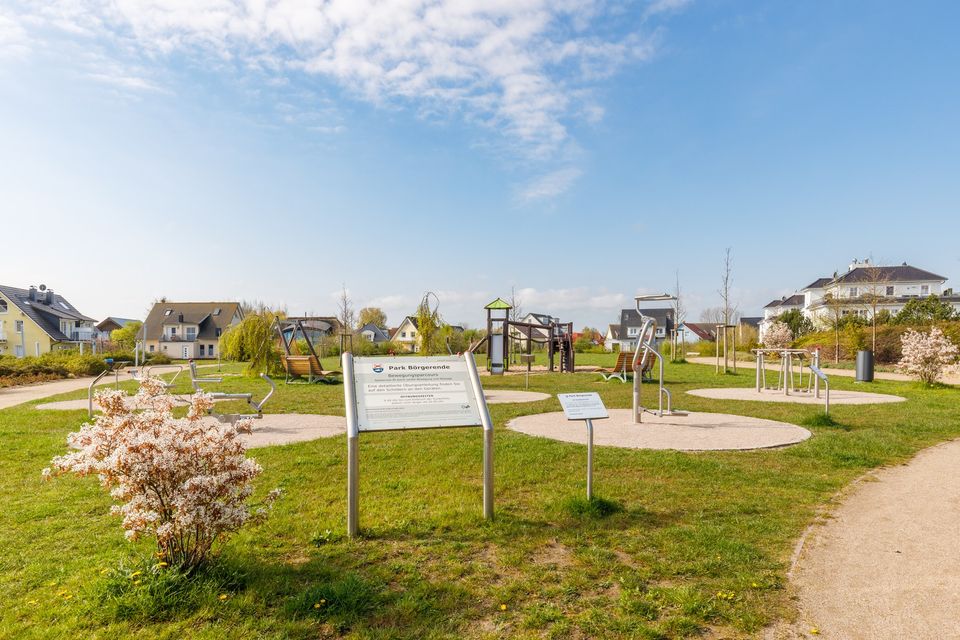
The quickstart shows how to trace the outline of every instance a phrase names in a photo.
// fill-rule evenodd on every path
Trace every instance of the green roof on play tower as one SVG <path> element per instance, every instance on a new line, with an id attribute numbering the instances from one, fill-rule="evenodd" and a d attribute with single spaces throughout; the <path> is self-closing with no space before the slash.
<path id="1" fill-rule="evenodd" d="M 484 307 L 486 309 L 512 309 L 513 307 L 507 302 L 500 298 L 498 298 Z"/>

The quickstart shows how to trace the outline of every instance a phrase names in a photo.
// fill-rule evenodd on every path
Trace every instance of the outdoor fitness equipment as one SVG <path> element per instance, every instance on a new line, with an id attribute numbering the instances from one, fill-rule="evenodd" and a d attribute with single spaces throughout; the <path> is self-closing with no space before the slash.
<path id="1" fill-rule="evenodd" d="M 212 406 L 209 413 L 222 422 L 234 423 L 242 419 L 255 418 L 259 419 L 263 417 L 262 408 L 267 402 L 276 390 L 275 384 L 267 374 L 261 372 L 260 377 L 270 385 L 271 389 L 261 401 L 253 402 L 253 393 L 240 393 L 210 392 L 203 389 L 200 383 L 222 383 L 223 377 L 201 377 L 197 375 L 196 363 L 192 360 L 190 361 L 191 381 L 195 391 L 209 395 L 214 400 L 243 400 L 256 411 L 256 415 L 248 414 L 217 414 Z"/>
<path id="2" fill-rule="evenodd" d="M 805 349 L 777 349 L 759 348 L 753 350 L 756 356 L 756 391 L 759 393 L 768 389 L 766 378 L 766 357 L 771 354 L 780 357 L 780 365 L 776 387 L 771 389 L 777 392 L 781 392 L 786 396 L 793 394 L 811 394 L 816 398 L 820 399 L 820 383 L 824 383 L 825 391 L 825 413 L 829 414 L 829 379 L 820 367 L 820 350 L 816 349 L 812 353 Z M 803 360 L 807 357 L 811 358 L 806 367 L 810 370 L 805 390 L 803 374 L 804 364 Z"/>
<path id="3" fill-rule="evenodd" d="M 655 344 L 656 326 L 656 318 L 644 315 L 640 308 L 641 302 L 668 301 L 676 300 L 675 296 L 667 294 L 654 294 L 635 296 L 636 308 L 642 322 L 632 363 L 632 368 L 634 372 L 633 381 L 633 422 L 639 425 L 642 421 L 642 412 L 648 411 L 662 417 L 665 413 L 669 415 L 686 415 L 686 412 L 672 411 L 672 399 L 669 391 L 664 387 L 663 380 L 664 361 Z M 643 371 L 652 367 L 654 357 L 658 362 L 658 408 L 656 412 L 644 408 L 641 404 L 641 390 Z M 664 398 L 666 398 L 666 410 L 664 410 Z"/>
<path id="4" fill-rule="evenodd" d="M 279 317 L 275 317 L 274 327 L 279 337 L 285 352 L 281 357 L 286 376 L 284 384 L 290 384 L 293 379 L 306 377 L 310 383 L 317 382 L 330 382 L 332 377 L 342 375 L 341 371 L 324 371 L 308 331 L 312 327 L 308 327 L 303 323 L 316 323 L 321 322 L 332 327 L 327 321 L 320 318 L 302 317 L 292 317 L 285 320 L 286 326 L 280 322 Z M 296 341 L 298 332 L 302 336 L 309 351 L 308 355 L 292 354 L 291 345 Z M 344 345 L 344 335 L 341 335 L 341 349 Z M 290 337 L 286 337 L 287 330 L 291 330 Z M 350 341 L 352 349 L 352 335 Z"/>

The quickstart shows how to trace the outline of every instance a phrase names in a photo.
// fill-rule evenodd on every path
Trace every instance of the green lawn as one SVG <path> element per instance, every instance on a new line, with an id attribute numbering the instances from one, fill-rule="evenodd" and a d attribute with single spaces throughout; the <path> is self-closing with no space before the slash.
<path id="1" fill-rule="evenodd" d="M 881 382 L 855 387 L 907 396 L 910 403 L 832 408 L 837 427 L 811 427 L 816 437 L 791 448 L 753 452 L 684 453 L 597 448 L 594 491 L 623 508 L 604 518 L 583 515 L 585 447 L 526 436 L 505 430 L 505 422 L 516 415 L 559 410 L 556 398 L 532 404 L 491 406 L 495 426 L 496 521 L 488 524 L 481 517 L 481 435 L 479 429 L 392 432 L 361 435 L 361 540 L 345 540 L 345 441 L 343 437 L 252 451 L 264 468 L 257 494 L 280 485 L 285 491 L 269 521 L 245 530 L 222 546 L 217 571 L 199 576 L 194 589 L 177 598 L 156 579 L 134 588 L 127 568 L 150 563 L 151 544 L 125 542 L 118 520 L 108 514 L 110 501 L 93 479 L 40 480 L 40 470 L 65 449 L 64 437 L 85 418 L 85 412 L 40 412 L 28 405 L 0 411 L 0 436 L 7 447 L 0 461 L 0 591 L 6 594 L 0 614 L 0 637 L 331 638 L 594 638 L 751 637 L 775 619 L 794 615 L 785 573 L 795 540 L 837 491 L 870 468 L 904 460 L 921 448 L 960 435 L 957 388 L 922 389 L 912 384 Z M 732 412 L 799 423 L 814 419 L 822 409 L 813 406 L 714 401 L 685 395 L 682 390 L 706 386 L 752 385 L 752 371 L 717 377 L 709 366 L 687 364 L 668 366 L 667 375 L 677 408 Z M 267 412 L 343 413 L 342 385 L 282 385 Z M 530 389 L 551 392 L 597 390 L 610 407 L 629 407 L 631 387 L 589 374 L 541 374 L 530 377 Z M 266 392 L 265 382 L 227 375 L 221 388 Z M 483 380 L 488 387 L 523 388 L 523 375 Z M 854 388 L 851 380 L 834 378 L 832 388 Z M 235 373 L 240 366 L 224 363 L 225 373 Z"/>

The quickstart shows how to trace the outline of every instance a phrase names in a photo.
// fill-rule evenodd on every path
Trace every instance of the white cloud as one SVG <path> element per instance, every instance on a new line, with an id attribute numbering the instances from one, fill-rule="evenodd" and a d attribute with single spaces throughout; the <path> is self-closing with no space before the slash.
<path id="1" fill-rule="evenodd" d="M 107 42 L 110 49 L 151 62 L 173 55 L 185 55 L 195 62 L 217 68 L 228 64 L 240 69 L 279 74 L 301 71 L 329 77 L 361 98 L 381 105 L 391 102 L 408 105 L 425 114 L 454 114 L 499 131 L 507 143 L 529 157 L 549 157 L 569 139 L 568 123 L 573 119 L 598 120 L 603 110 L 589 98 L 589 83 L 608 76 L 626 62 L 649 59 L 653 52 L 653 39 L 622 27 L 623 15 L 611 16 L 602 0 L 331 0 L 320 3 L 285 0 L 56 0 L 39 5 L 24 3 L 19 22 L 73 37 Z M 615 19 L 622 35 L 601 37 L 593 33 L 611 33 L 610 29 L 589 30 L 594 24 L 609 25 Z M 114 78 L 136 89 L 137 78 Z M 647 9 L 676 3 L 680 0 L 659 0 Z"/>
<path id="2" fill-rule="evenodd" d="M 520 189 L 517 195 L 517 199 L 524 204 L 555 198 L 568 190 L 583 173 L 579 168 L 569 167 L 557 170 L 537 178 Z"/>
<path id="3" fill-rule="evenodd" d="M 672 13 L 678 12 L 685 8 L 692 3 L 692 0 L 652 0 L 646 9 L 645 14 L 648 18 L 659 14 Z"/>
<path id="4" fill-rule="evenodd" d="M 21 58 L 25 56 L 29 53 L 29 45 L 26 31 L 15 19 L 0 12 L 0 60 L 7 58 Z"/>

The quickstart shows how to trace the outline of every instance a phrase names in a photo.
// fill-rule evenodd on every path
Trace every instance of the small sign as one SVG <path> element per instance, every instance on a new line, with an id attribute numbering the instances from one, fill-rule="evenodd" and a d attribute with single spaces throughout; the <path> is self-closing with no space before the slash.
<path id="1" fill-rule="evenodd" d="M 406 357 L 354 357 L 354 373 L 359 431 L 366 431 L 442 427 L 481 426 L 479 402 L 475 396 L 466 362 L 461 356 L 424 358 Z"/>
<path id="2" fill-rule="evenodd" d="M 558 398 L 560 402 L 568 420 L 577 420 L 600 419 L 609 418 L 608 413 L 598 393 L 594 392 L 584 393 L 558 394 Z"/>

